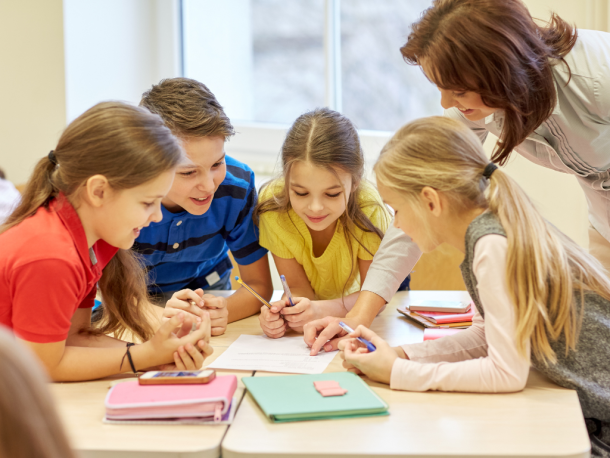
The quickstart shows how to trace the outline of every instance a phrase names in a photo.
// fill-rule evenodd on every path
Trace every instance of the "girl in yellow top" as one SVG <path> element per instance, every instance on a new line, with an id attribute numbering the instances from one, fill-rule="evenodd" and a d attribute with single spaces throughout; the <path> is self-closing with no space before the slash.
<path id="1" fill-rule="evenodd" d="M 273 308 L 262 307 L 260 318 L 262 328 L 269 337 L 281 337 L 289 327 L 300 332 L 307 322 L 327 316 L 345 316 L 354 303 L 358 292 L 389 222 L 389 215 L 375 189 L 364 181 L 364 158 L 356 129 L 345 116 L 323 107 L 300 116 L 289 130 L 281 151 L 283 176 L 263 187 L 254 214 L 260 229 L 260 244 L 271 251 L 280 274 L 285 276 L 293 294 L 294 307 L 290 307 L 286 298 L 272 304 Z M 330 300 L 344 297 L 342 301 Z"/>

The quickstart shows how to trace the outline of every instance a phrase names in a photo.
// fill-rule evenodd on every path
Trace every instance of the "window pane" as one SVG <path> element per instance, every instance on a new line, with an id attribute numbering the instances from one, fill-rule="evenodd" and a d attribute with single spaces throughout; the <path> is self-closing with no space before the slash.
<path id="1" fill-rule="evenodd" d="M 440 94 L 434 85 L 428 81 L 419 68 L 407 65 L 402 58 L 399 49 L 405 43 L 410 30 L 410 24 L 416 21 L 424 10 L 431 5 L 431 0 L 342 0 L 341 7 L 342 73 L 343 111 L 360 129 L 387 130 L 394 131 L 411 120 L 426 116 L 443 114 L 440 104 Z"/>
<path id="2" fill-rule="evenodd" d="M 302 113 L 324 104 L 325 89 L 324 70 L 324 0 L 302 0 L 298 1 L 272 0 L 232 0 L 228 3 L 215 0 L 183 0 L 183 27 L 185 76 L 199 80 L 210 88 L 225 107 L 228 115 L 233 120 L 239 120 L 290 124 Z"/>

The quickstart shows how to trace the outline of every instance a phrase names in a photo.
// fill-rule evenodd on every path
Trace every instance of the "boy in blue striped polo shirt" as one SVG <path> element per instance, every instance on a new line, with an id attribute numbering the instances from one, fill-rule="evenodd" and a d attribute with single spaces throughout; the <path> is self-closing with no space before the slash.
<path id="1" fill-rule="evenodd" d="M 165 123 L 182 142 L 189 160 L 178 167 L 171 190 L 162 201 L 162 220 L 142 229 L 133 248 L 143 255 L 148 269 L 149 292 L 158 297 L 163 304 L 175 292 L 186 289 L 207 291 L 231 289 L 230 277 L 232 265 L 228 253 L 229 249 L 238 265 L 242 279 L 268 300 L 273 292 L 266 249 L 259 246 L 258 231 L 252 220 L 252 213 L 257 201 L 253 171 L 246 165 L 225 155 L 224 142 L 234 134 L 233 126 L 213 94 L 202 83 L 186 78 L 173 78 L 162 81 L 144 94 L 140 105 L 161 116 Z M 241 287 L 228 298 L 207 294 L 203 295 L 204 307 L 210 311 L 213 335 L 224 333 L 227 323 L 255 314 L 260 310 L 260 302 Z"/>

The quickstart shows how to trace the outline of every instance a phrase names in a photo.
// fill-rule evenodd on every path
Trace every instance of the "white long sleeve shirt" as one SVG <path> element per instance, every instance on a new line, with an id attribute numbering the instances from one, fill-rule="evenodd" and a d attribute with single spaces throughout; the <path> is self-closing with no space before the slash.
<path id="1" fill-rule="evenodd" d="M 482 237 L 475 246 L 473 267 L 473 271 L 477 279 L 480 299 L 485 308 L 485 321 L 476 311 L 471 328 L 457 334 L 439 339 L 416 344 L 406 345 L 402 347 L 410 359 L 396 359 L 392 369 L 390 386 L 394 389 L 417 391 L 435 390 L 481 392 L 504 392 L 519 391 L 525 386 L 529 372 L 530 362 L 530 349 L 528 344 L 525 357 L 518 353 L 515 336 L 515 309 L 509 296 L 505 277 L 506 271 L 507 238 L 495 234 Z"/>

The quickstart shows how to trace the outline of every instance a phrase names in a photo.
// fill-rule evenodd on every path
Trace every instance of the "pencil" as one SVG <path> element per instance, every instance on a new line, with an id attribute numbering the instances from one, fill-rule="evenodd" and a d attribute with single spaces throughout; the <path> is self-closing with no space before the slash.
<path id="1" fill-rule="evenodd" d="M 268 301 L 267 301 L 263 298 L 255 291 L 248 285 L 244 282 L 237 276 L 235 276 L 235 280 L 253 295 L 266 306 L 270 309 L 272 308 Z"/>

